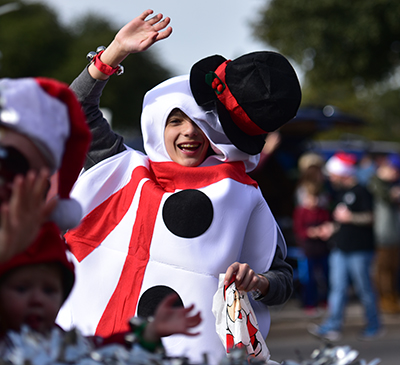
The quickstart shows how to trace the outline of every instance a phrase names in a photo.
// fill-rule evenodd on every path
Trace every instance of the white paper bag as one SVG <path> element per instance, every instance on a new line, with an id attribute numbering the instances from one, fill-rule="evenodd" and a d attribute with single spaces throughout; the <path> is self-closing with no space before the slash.
<path id="1" fill-rule="evenodd" d="M 259 330 L 257 319 L 249 301 L 247 292 L 237 291 L 234 280 L 225 288 L 224 283 L 225 274 L 220 274 L 219 279 L 219 284 L 218 289 L 213 299 L 213 312 L 216 318 L 216 330 L 228 354 L 232 348 L 245 348 L 248 355 L 256 357 L 268 361 L 270 357 L 270 353 L 263 337 Z"/>

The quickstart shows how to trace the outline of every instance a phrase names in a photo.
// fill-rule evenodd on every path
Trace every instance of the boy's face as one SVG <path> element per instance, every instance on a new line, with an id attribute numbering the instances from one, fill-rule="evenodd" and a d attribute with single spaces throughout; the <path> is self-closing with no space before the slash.
<path id="1" fill-rule="evenodd" d="M 20 267 L 14 270 L 4 278 L 0 285 L 0 318 L 1 332 L 9 330 L 20 331 L 21 325 L 25 324 L 29 326 L 34 330 L 43 334 L 48 333 L 54 326 L 55 320 L 63 300 L 63 291 L 61 275 L 61 269 L 55 264 L 37 264 Z"/>
<path id="2" fill-rule="evenodd" d="M 209 141 L 202 131 L 187 115 L 178 109 L 172 111 L 167 120 L 164 135 L 166 149 L 168 154 L 173 161 L 183 166 L 191 167 L 195 167 L 201 164 L 206 158 L 209 146 Z"/>

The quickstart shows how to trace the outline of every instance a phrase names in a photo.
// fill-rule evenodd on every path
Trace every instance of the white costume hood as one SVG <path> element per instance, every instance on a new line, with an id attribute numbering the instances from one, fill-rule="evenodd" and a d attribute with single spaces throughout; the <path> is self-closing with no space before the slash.
<path id="1" fill-rule="evenodd" d="M 193 120 L 205 134 L 209 140 L 215 155 L 210 156 L 199 166 L 210 166 L 225 162 L 243 161 L 246 168 L 246 172 L 250 172 L 257 166 L 259 159 L 259 155 L 252 156 L 237 149 L 228 139 L 223 130 L 216 111 L 212 110 L 206 110 L 198 105 L 194 99 L 190 88 L 188 75 L 184 75 L 169 79 L 147 92 L 144 99 L 141 123 L 145 150 L 151 161 L 160 162 L 171 161 L 166 149 L 164 139 L 164 131 L 167 118 L 173 109 L 178 108 Z"/>

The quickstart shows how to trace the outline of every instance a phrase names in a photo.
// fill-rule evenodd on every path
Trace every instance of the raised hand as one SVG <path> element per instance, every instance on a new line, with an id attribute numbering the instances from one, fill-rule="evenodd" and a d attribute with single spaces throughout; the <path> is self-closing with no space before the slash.
<path id="1" fill-rule="evenodd" d="M 117 67 L 129 54 L 141 52 L 146 50 L 157 41 L 167 38 L 172 33 L 172 29 L 169 25 L 170 21 L 169 17 L 163 18 L 163 14 L 158 14 L 148 19 L 146 18 L 154 12 L 151 10 L 146 10 L 139 16 L 135 18 L 119 30 L 114 39 L 100 57 L 102 62 L 112 67 Z M 93 78 L 98 79 L 105 80 L 109 77 L 101 73 L 92 63 L 89 67 L 89 72 Z"/>
<path id="2" fill-rule="evenodd" d="M 151 10 L 147 10 L 124 26 L 116 35 L 115 40 L 120 48 L 127 53 L 135 53 L 144 51 L 157 41 L 167 38 L 172 32 L 172 28 L 168 26 L 170 22 L 170 18 L 163 18 L 163 14 L 158 14 L 147 20 L 145 19 L 154 12 Z"/>

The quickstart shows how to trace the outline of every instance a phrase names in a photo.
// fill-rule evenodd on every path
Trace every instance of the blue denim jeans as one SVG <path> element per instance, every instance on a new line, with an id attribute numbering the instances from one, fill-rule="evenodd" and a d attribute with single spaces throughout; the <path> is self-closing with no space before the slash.
<path id="1" fill-rule="evenodd" d="M 317 307 L 320 302 L 326 303 L 327 299 L 328 286 L 329 275 L 328 256 L 322 256 L 324 257 L 312 258 L 305 258 L 298 262 L 299 274 L 299 279 L 302 286 L 302 295 L 303 305 L 306 307 Z M 318 270 L 320 271 L 318 276 Z"/>
<path id="2" fill-rule="evenodd" d="M 367 324 L 366 328 L 370 330 L 377 330 L 380 326 L 376 296 L 371 280 L 371 267 L 374 255 L 374 251 L 360 251 L 347 253 L 336 249 L 330 253 L 329 261 L 330 283 L 330 291 L 328 299 L 329 313 L 329 317 L 321 327 L 326 330 L 335 330 L 340 331 L 343 323 L 345 307 L 347 303 L 347 299 L 350 280 L 357 295 L 364 308 Z"/>

